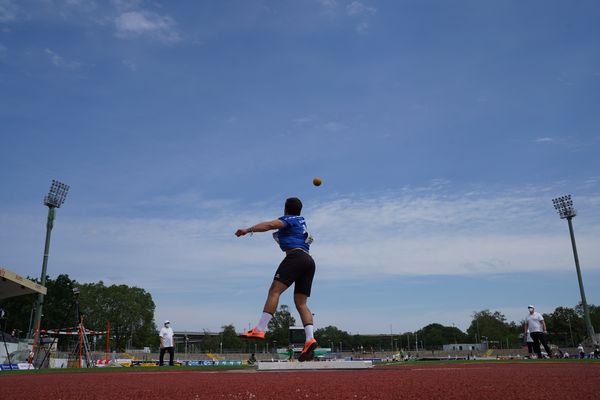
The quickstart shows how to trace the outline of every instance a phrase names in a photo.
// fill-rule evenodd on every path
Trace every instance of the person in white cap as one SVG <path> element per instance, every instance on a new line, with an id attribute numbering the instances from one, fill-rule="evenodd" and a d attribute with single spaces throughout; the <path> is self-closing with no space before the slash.
<path id="1" fill-rule="evenodd" d="M 526 322 L 524 327 L 526 336 L 528 332 L 533 340 L 533 351 L 537 354 L 538 358 L 542 358 L 540 343 L 542 344 L 547 353 L 550 358 L 552 357 L 552 352 L 547 343 L 546 338 L 547 330 L 545 322 L 541 314 L 535 311 L 535 307 L 529 304 L 528 309 L 529 313 L 526 319 Z"/>
<path id="2" fill-rule="evenodd" d="M 170 321 L 166 320 L 164 323 L 164 327 L 160 330 L 159 336 L 160 340 L 160 349 L 159 366 L 163 366 L 164 362 L 164 356 L 165 352 L 168 352 L 170 357 L 169 366 L 174 366 L 174 334 L 173 330 L 170 325 Z"/>

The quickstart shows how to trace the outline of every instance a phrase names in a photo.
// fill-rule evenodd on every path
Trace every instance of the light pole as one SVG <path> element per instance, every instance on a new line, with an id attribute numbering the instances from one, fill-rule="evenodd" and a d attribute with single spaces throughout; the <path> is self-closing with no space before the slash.
<path id="1" fill-rule="evenodd" d="M 572 220 L 577 214 L 576 210 L 573 206 L 571 195 L 567 195 L 553 199 L 554 208 L 556 209 L 561 219 L 567 219 L 570 235 L 576 269 L 577 274 L 585 321 L 588 335 L 595 345 L 597 342 L 594 330 L 592 326 L 585 294 L 576 245 Z"/>
<path id="2" fill-rule="evenodd" d="M 418 335 L 416 331 L 415 334 L 415 351 L 418 352 Z"/>
<path id="3" fill-rule="evenodd" d="M 64 202 L 70 186 L 53 179 L 52 183 L 48 194 L 44 198 L 44 203 L 48 208 L 47 226 L 44 252 L 42 269 L 40 281 L 41 286 L 45 286 L 46 282 L 46 274 L 49 251 L 51 232 L 53 225 L 55 214 L 55 208 L 59 208 Z M 38 330 L 41 319 L 44 296 L 43 294 L 39 294 L 35 314 L 34 323 L 29 333 L 29 338 L 33 337 L 33 332 Z"/>
<path id="4" fill-rule="evenodd" d="M 572 330 L 570 320 L 570 318 L 567 319 L 568 322 L 570 335 L 572 347 L 575 347 L 574 342 Z"/>
<path id="5" fill-rule="evenodd" d="M 456 328 L 454 323 L 452 324 L 454 329 L 453 330 L 455 345 L 457 348 L 456 330 Z"/>

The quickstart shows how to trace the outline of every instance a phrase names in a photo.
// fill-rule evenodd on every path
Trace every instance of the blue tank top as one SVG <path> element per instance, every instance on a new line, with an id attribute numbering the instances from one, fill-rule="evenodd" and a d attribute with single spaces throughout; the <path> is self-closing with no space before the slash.
<path id="1" fill-rule="evenodd" d="M 286 215 L 279 218 L 285 224 L 284 228 L 278 230 L 275 238 L 277 241 L 282 251 L 284 251 L 295 248 L 300 248 L 308 252 L 309 250 L 309 245 L 306 241 L 308 237 L 307 226 L 303 216 Z"/>

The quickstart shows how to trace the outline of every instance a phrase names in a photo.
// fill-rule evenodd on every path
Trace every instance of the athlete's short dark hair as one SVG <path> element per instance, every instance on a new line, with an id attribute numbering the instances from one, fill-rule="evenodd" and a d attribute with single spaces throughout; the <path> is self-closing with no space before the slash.
<path id="1" fill-rule="evenodd" d="M 291 197 L 293 198 L 288 198 L 285 203 L 285 210 L 284 210 L 286 215 L 295 215 L 299 216 L 301 213 L 302 207 L 302 203 L 300 199 L 295 197 Z"/>

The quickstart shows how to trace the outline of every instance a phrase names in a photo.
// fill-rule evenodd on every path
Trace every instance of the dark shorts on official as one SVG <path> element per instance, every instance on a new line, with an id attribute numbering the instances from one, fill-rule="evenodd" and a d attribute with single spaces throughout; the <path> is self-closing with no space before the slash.
<path id="1" fill-rule="evenodd" d="M 296 250 L 289 253 L 280 264 L 275 274 L 274 279 L 288 286 L 288 287 L 295 283 L 294 293 L 299 293 L 310 297 L 313 278 L 315 273 L 315 263 L 312 257 L 304 251 L 300 250 Z"/>

